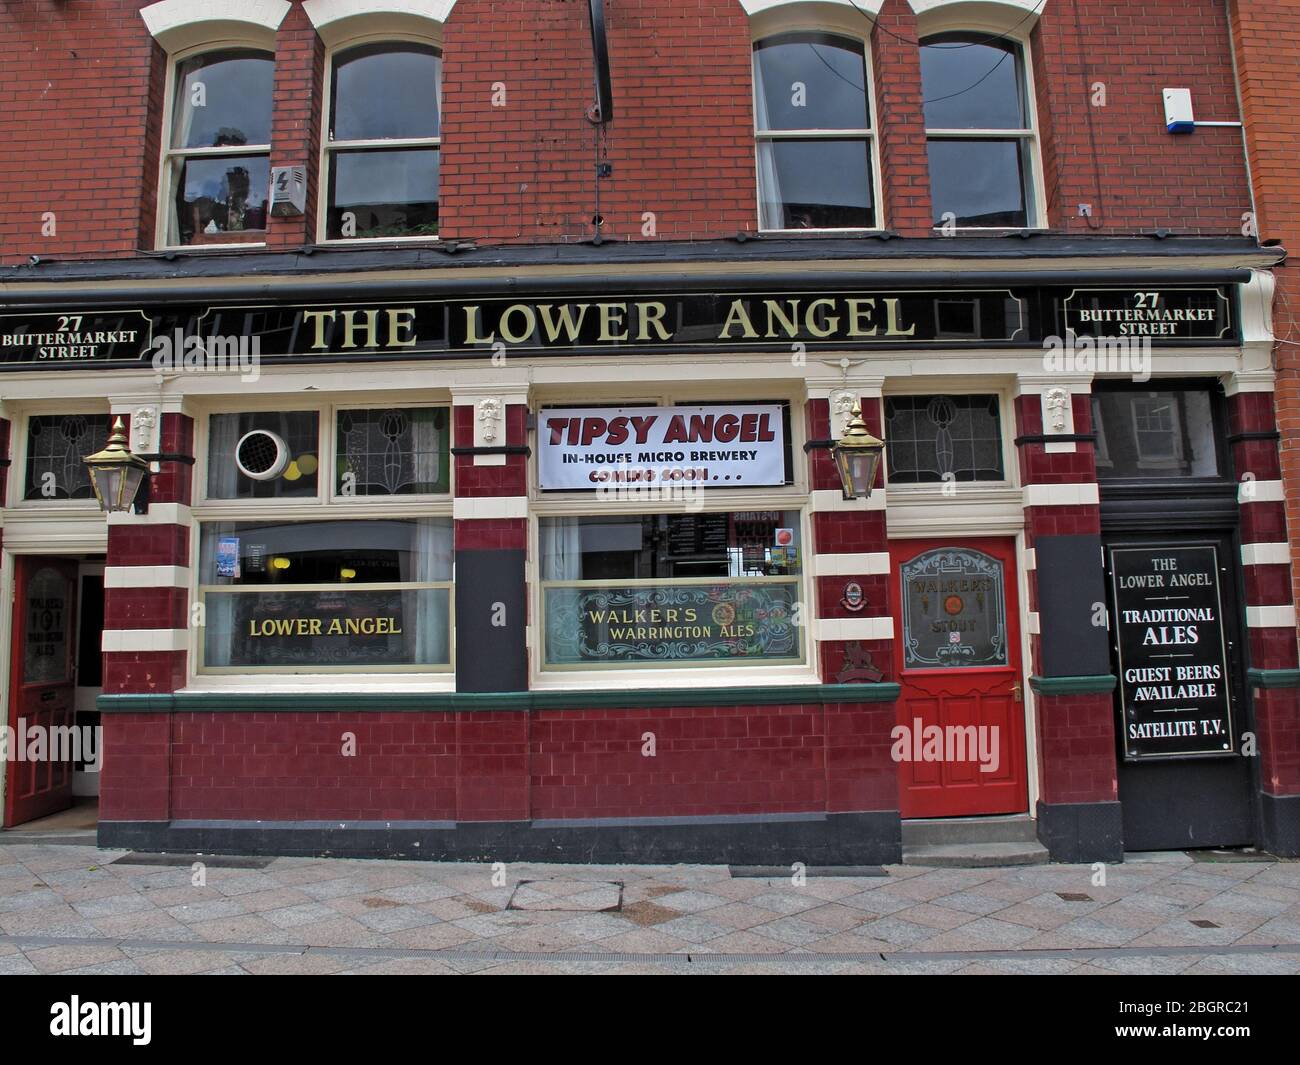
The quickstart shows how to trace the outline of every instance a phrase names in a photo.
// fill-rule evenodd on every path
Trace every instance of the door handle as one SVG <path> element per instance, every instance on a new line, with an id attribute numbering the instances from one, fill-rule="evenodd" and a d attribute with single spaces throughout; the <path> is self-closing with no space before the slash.
<path id="1" fill-rule="evenodd" d="M 1012 692 L 1014 699 L 1017 703 L 1023 702 L 1023 687 L 1021 681 L 1016 681 L 1011 687 L 1010 691 Z"/>

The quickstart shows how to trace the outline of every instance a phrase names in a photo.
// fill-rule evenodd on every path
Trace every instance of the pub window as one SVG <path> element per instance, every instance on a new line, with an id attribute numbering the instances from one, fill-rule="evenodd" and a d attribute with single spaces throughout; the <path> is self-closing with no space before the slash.
<path id="1" fill-rule="evenodd" d="M 723 665 L 795 663 L 804 661 L 802 630 L 796 620 L 803 564 L 800 514 L 796 511 L 738 511 L 729 513 L 617 515 L 542 518 L 540 522 L 543 668 L 561 670 L 712 664 Z"/>
<path id="2" fill-rule="evenodd" d="M 885 400 L 888 477 L 890 484 L 922 484 L 1005 480 L 1000 404 L 998 395 L 934 395 L 930 396 L 889 396 Z"/>
<path id="3" fill-rule="evenodd" d="M 1210 391 L 1193 389 L 1139 390 L 1098 390 L 1092 396 L 1093 422 L 1098 438 L 1098 476 L 1102 479 L 1138 479 L 1217 478 L 1222 476 L 1213 399 Z"/>
<path id="4" fill-rule="evenodd" d="M 874 192 L 874 140 L 868 66 L 862 41 L 823 33 L 789 33 L 759 41 L 754 48 L 754 91 L 761 229 L 768 230 L 872 229 L 878 226 Z"/>
<path id="5" fill-rule="evenodd" d="M 453 531 L 451 519 L 353 521 L 205 523 L 201 529 L 200 592 L 205 614 L 200 671 L 209 673 L 444 672 L 452 668 Z"/>
<path id="6" fill-rule="evenodd" d="M 409 237 L 437 237 L 439 230 L 440 125 L 442 60 L 439 48 L 413 43 L 391 42 L 356 46 L 336 54 L 333 63 L 325 150 L 328 187 L 325 226 L 327 240 Z"/>
<path id="7" fill-rule="evenodd" d="M 1022 45 L 1012 40 L 964 33 L 945 33 L 923 39 L 920 54 L 934 225 L 976 228 L 1030 228 L 1038 225 L 1034 179 L 1036 144 Z"/>
<path id="8" fill-rule="evenodd" d="M 170 128 L 165 149 L 161 190 L 164 217 L 162 243 L 167 246 L 244 243 L 248 234 L 264 239 L 270 183 L 269 163 L 274 61 L 270 54 L 252 50 L 226 50 L 193 56 L 175 64 Z"/>
<path id="9" fill-rule="evenodd" d="M 337 472 L 335 492 L 341 497 L 447 494 L 450 490 L 448 408 L 398 408 L 344 409 L 337 414 Z"/>
<path id="10" fill-rule="evenodd" d="M 107 443 L 109 428 L 107 417 L 95 414 L 65 414 L 29 417 L 27 425 L 26 465 L 24 488 L 24 500 L 94 500 L 95 496 L 83 458 L 103 449 Z"/>
<path id="11" fill-rule="evenodd" d="M 315 411 L 268 411 L 249 413 L 215 414 L 210 417 L 207 477 L 207 497 L 214 500 L 293 499 L 318 497 L 319 455 L 319 413 Z"/>

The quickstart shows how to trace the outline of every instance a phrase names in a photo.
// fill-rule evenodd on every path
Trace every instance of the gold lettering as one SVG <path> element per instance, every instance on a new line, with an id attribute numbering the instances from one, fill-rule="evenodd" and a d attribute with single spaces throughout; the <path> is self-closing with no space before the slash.
<path id="1" fill-rule="evenodd" d="M 787 338 L 793 338 L 799 335 L 798 317 L 801 300 L 789 300 L 789 315 L 782 307 L 779 301 L 771 300 L 764 301 L 767 312 L 767 327 L 766 336 L 774 339 L 777 335 L 773 320 L 779 320 Z"/>
<path id="2" fill-rule="evenodd" d="M 364 326 L 358 327 L 356 320 L 357 311 L 349 310 L 344 312 L 344 338 L 343 349 L 357 349 L 356 336 L 359 328 L 365 331 L 366 341 L 362 346 L 366 348 L 374 348 L 378 346 L 377 326 L 378 310 L 367 310 L 362 312 L 366 319 Z"/>
<path id="3" fill-rule="evenodd" d="M 754 328 L 744 305 L 743 300 L 737 299 L 732 304 L 725 322 L 719 335 L 719 339 L 732 339 L 731 334 L 732 329 L 739 326 L 743 329 L 743 337 L 747 339 L 758 339 L 759 335 Z"/>
<path id="4" fill-rule="evenodd" d="M 671 337 L 664 324 L 663 319 L 667 312 L 667 306 L 661 302 L 654 301 L 637 304 L 641 313 L 638 340 L 649 341 L 649 328 L 653 325 L 661 341 L 669 341 Z"/>
<path id="5" fill-rule="evenodd" d="M 411 333 L 414 327 L 414 319 L 417 312 L 413 307 L 404 309 L 391 309 L 387 310 L 388 324 L 388 347 L 411 347 L 416 346 L 417 340 Z M 404 332 L 406 336 L 399 336 L 399 331 Z"/>
<path id="6" fill-rule="evenodd" d="M 601 321 L 599 338 L 602 342 L 613 341 L 625 341 L 629 338 L 623 320 L 627 313 L 627 304 L 602 303 L 598 305 Z M 613 326 L 625 327 L 621 333 L 613 333 Z"/>
<path id="7" fill-rule="evenodd" d="M 496 341 L 495 332 L 485 337 L 479 335 L 479 328 L 481 321 L 481 306 L 465 306 L 464 310 L 466 318 L 466 345 L 490 344 Z"/>
<path id="8" fill-rule="evenodd" d="M 878 326 L 873 324 L 868 330 L 867 325 L 874 314 L 876 303 L 876 299 L 847 299 L 847 304 L 849 312 L 849 337 L 870 337 L 878 334 Z"/>
<path id="9" fill-rule="evenodd" d="M 559 309 L 558 317 L 554 314 L 555 306 L 550 304 L 538 305 L 544 331 L 548 342 L 553 343 L 558 341 L 562 326 L 569 343 L 575 343 L 578 339 L 590 304 L 562 305 Z M 573 309 L 576 305 L 577 313 L 576 318 Z"/>
<path id="10" fill-rule="evenodd" d="M 824 327 L 818 325 L 817 313 L 818 307 L 827 307 L 833 310 L 835 306 L 835 301 L 831 299 L 820 299 L 814 301 L 809 305 L 806 316 L 806 331 L 817 338 L 826 338 L 832 336 L 839 327 L 839 316 L 829 316 Z"/>
<path id="11" fill-rule="evenodd" d="M 304 321 L 309 323 L 314 322 L 315 328 L 315 337 L 312 350 L 322 350 L 326 348 L 326 344 L 324 336 L 324 326 L 327 321 L 332 322 L 336 316 L 337 311 L 309 310 L 303 311 Z"/>
<path id="12" fill-rule="evenodd" d="M 915 323 L 905 331 L 899 327 L 899 298 L 889 298 L 884 300 L 887 311 L 887 336 L 914 336 L 916 328 Z"/>
<path id="13" fill-rule="evenodd" d="M 536 315 L 532 308 L 525 304 L 515 304 L 507 308 L 501 316 L 499 327 L 504 340 L 513 344 L 519 344 L 531 338 L 536 331 L 537 326 Z M 510 327 L 512 316 L 523 314 L 524 329 L 520 332 L 512 331 Z"/>

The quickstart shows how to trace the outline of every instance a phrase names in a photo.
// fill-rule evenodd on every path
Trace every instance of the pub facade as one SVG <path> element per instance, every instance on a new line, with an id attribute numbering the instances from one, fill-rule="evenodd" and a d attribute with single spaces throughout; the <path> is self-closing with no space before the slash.
<path id="1" fill-rule="evenodd" d="M 97 793 L 100 844 L 152 850 L 530 860 L 856 864 L 899 861 L 907 824 L 1026 825 L 1056 861 L 1114 861 L 1128 850 L 1245 846 L 1300 854 L 1296 625 L 1273 401 L 1273 271 L 1285 254 L 1254 239 L 1240 130 L 1169 131 L 1162 90 L 1187 85 L 1210 119 L 1233 120 L 1231 41 L 1221 4 L 1147 3 L 1150 31 L 1111 18 L 1112 5 L 1046 2 L 705 3 L 689 9 L 661 0 L 389 2 L 107 3 L 102 43 L 122 102 L 108 156 L 65 184 L 26 166 L 0 234 L 1 600 L 14 604 L 0 682 L 8 715 L 4 824 L 24 823 Z M 51 102 L 5 65 L 31 127 L 87 103 L 83 81 L 60 78 Z M 23 5 L 3 15 L 20 41 L 70 43 L 88 29 Z M 98 750 L 31 759 L 25 736 L 98 725 Z M 1144 32 L 1175 38 L 1157 74 L 1137 60 Z M 1096 85 L 1068 72 L 1086 49 Z"/>

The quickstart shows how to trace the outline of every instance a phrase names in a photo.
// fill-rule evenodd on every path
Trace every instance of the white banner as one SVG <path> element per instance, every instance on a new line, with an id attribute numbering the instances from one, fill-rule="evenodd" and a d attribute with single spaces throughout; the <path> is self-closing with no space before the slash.
<path id="1" fill-rule="evenodd" d="M 591 408 L 542 410 L 538 420 L 539 477 L 541 490 L 589 490 L 616 484 L 644 485 L 687 484 L 709 487 L 752 487 L 784 485 L 786 479 L 785 460 L 784 407 L 774 404 L 736 406 Z"/>

